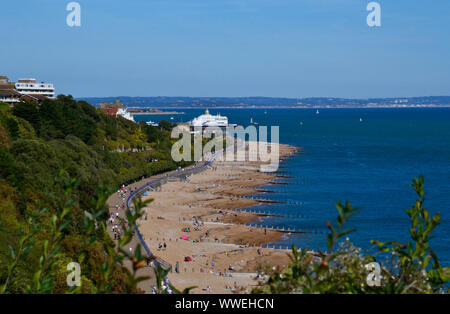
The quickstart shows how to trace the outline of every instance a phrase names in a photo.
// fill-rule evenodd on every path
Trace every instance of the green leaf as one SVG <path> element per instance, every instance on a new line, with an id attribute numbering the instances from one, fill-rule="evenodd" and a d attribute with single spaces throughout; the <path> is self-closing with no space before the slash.
<path id="1" fill-rule="evenodd" d="M 16 255 L 14 250 L 11 245 L 8 245 L 9 249 L 9 252 L 13 260 L 16 260 Z"/>

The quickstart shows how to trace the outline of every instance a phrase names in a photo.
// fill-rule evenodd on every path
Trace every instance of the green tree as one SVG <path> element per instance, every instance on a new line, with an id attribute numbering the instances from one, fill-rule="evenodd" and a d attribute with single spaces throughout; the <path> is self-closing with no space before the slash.
<path id="1" fill-rule="evenodd" d="M 22 102 L 16 103 L 13 109 L 13 114 L 18 117 L 22 118 L 27 121 L 32 125 L 35 130 L 39 131 L 40 129 L 41 123 L 38 105 L 34 103 L 26 101 Z"/>

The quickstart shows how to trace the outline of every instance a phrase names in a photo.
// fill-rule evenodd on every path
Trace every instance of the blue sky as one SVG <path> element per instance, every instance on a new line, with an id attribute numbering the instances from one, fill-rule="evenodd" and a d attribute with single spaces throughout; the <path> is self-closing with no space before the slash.
<path id="1" fill-rule="evenodd" d="M 58 93 L 72 94 L 76 97 L 101 96 L 262 96 L 285 97 L 348 97 L 352 98 L 450 95 L 450 0 L 380 0 L 382 11 L 382 27 L 372 29 L 366 25 L 366 7 L 370 0 L 85 0 L 79 0 L 82 10 L 82 25 L 79 29 L 66 26 L 66 6 L 70 0 L 16 0 L 2 2 L 0 13 L 0 25 L 2 32 L 0 55 L 0 72 L 15 80 L 21 77 L 32 77 L 55 83 Z"/>

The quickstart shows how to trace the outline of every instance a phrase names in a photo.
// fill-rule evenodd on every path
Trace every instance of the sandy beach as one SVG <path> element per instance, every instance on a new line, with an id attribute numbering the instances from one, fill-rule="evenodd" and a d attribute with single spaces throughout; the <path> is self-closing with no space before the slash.
<path id="1" fill-rule="evenodd" d="M 139 229 L 154 255 L 172 265 L 174 271 L 167 277 L 180 290 L 191 286 L 198 286 L 191 293 L 218 293 L 249 292 L 257 283 L 255 276 L 258 269 L 269 267 L 283 267 L 289 265 L 288 250 L 276 250 L 259 247 L 277 240 L 285 234 L 283 232 L 245 226 L 245 222 L 258 221 L 259 215 L 233 211 L 233 210 L 258 204 L 260 201 L 241 197 L 255 193 L 255 188 L 267 184 L 277 178 L 276 174 L 259 172 L 260 162 L 215 161 L 212 165 L 199 174 L 192 175 L 185 180 L 174 180 L 163 185 L 155 191 L 151 191 L 143 198 L 154 200 L 145 210 L 147 214 L 139 221 Z M 286 145 L 279 145 L 280 158 L 285 158 L 298 152 L 297 148 Z"/>

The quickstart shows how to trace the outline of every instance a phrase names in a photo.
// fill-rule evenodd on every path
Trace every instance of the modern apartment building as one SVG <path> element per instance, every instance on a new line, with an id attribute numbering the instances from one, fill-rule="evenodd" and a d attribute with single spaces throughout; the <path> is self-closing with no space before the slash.
<path id="1" fill-rule="evenodd" d="M 45 96 L 50 98 L 54 98 L 55 94 L 55 89 L 53 84 L 44 82 L 37 83 L 36 79 L 32 78 L 25 78 L 23 79 L 19 79 L 17 83 L 15 83 L 15 89 L 23 95 L 27 95 L 34 96 L 38 95 Z"/>
<path id="2" fill-rule="evenodd" d="M 0 75 L 0 101 L 7 103 L 12 106 L 16 103 L 20 102 L 23 99 L 37 103 L 40 103 L 46 99 L 50 98 L 54 98 L 55 94 L 55 90 L 53 84 L 42 82 L 37 84 L 36 79 L 31 78 L 25 79 L 19 79 L 18 83 L 10 82 L 8 76 Z"/>

